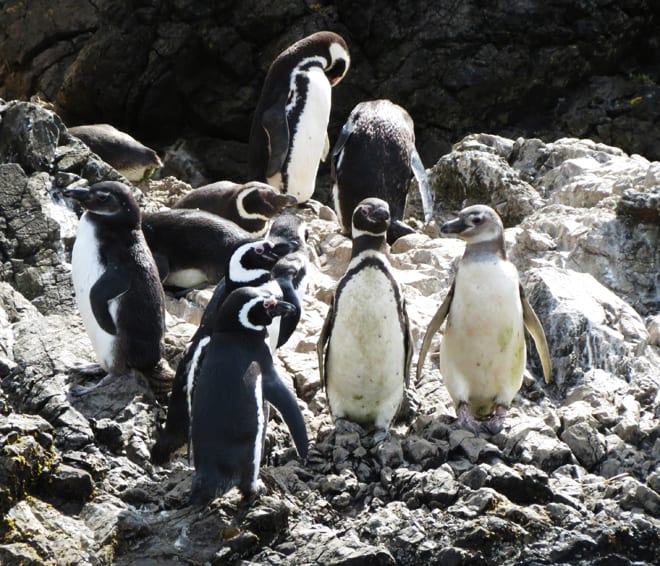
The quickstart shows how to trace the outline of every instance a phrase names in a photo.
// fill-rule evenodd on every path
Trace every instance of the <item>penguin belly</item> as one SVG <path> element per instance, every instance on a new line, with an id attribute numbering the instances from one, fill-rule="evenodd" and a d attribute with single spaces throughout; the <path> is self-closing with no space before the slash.
<path id="1" fill-rule="evenodd" d="M 82 320 L 95 352 L 98 364 L 107 372 L 112 372 L 115 356 L 117 336 L 108 333 L 100 327 L 92 310 L 90 298 L 90 290 L 105 270 L 100 258 L 99 245 L 94 224 L 89 218 L 87 213 L 84 213 L 80 220 L 75 241 L 72 252 L 72 279 L 77 304 Z M 113 321 L 117 326 L 117 312 L 119 299 L 113 299 L 108 306 Z"/>
<path id="2" fill-rule="evenodd" d="M 478 262 L 460 265 L 456 278 L 454 294 L 440 351 L 440 370 L 446 387 L 456 407 L 460 402 L 469 402 L 471 413 L 478 417 L 491 414 L 494 403 L 509 406 L 521 386 L 526 357 L 522 309 L 517 271 L 511 263 L 499 262 Z"/>
<path id="3" fill-rule="evenodd" d="M 331 410 L 335 418 L 346 418 L 367 426 L 372 425 L 386 430 L 394 417 L 403 398 L 405 367 L 404 335 L 401 325 L 399 308 L 391 281 L 383 271 L 375 267 L 366 267 L 352 275 L 343 288 L 336 301 L 334 322 L 328 346 L 326 387 Z"/>
<path id="4" fill-rule="evenodd" d="M 208 282 L 208 277 L 206 273 L 199 269 L 190 268 L 186 269 L 182 269 L 170 272 L 163 281 L 164 285 L 179 287 L 185 289 L 189 289 Z"/>
<path id="5" fill-rule="evenodd" d="M 284 193 L 294 195 L 299 202 L 304 202 L 311 198 L 315 188 L 315 184 L 319 163 L 323 156 L 326 142 L 331 103 L 331 85 L 320 67 L 313 67 L 306 72 L 308 80 L 307 86 L 308 90 L 300 116 L 292 134 L 286 168 Z"/>

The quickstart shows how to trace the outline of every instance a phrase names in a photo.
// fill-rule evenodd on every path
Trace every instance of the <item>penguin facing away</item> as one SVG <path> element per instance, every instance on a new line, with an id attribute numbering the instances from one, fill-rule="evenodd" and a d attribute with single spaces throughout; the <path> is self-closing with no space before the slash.
<path id="1" fill-rule="evenodd" d="M 269 68 L 254 115 L 250 132 L 248 154 L 248 178 L 267 183 L 287 194 L 293 195 L 300 204 L 306 201 L 313 195 L 319 162 L 325 159 L 329 151 L 329 142 L 327 133 L 331 104 L 331 88 L 343 79 L 350 65 L 350 58 L 347 45 L 341 36 L 329 31 L 322 31 L 303 38 L 278 55 Z"/>
<path id="2" fill-rule="evenodd" d="M 424 337 L 417 365 L 417 380 L 420 376 L 432 338 L 447 317 L 447 323 L 440 349 L 440 369 L 444 382 L 456 408 L 460 425 L 476 433 L 480 431 L 495 433 L 502 429 L 506 412 L 522 383 L 526 360 L 524 333 L 525 327 L 533 338 L 541 360 L 546 384 L 551 381 L 551 360 L 544 332 L 539 320 L 524 294 L 515 266 L 506 259 L 502 220 L 492 208 L 482 205 L 474 205 L 461 210 L 458 218 L 444 224 L 440 230 L 445 234 L 455 234 L 467 243 L 453 283 L 444 301 L 430 323 Z"/>
<path id="3" fill-rule="evenodd" d="M 280 290 L 276 283 L 271 280 L 271 270 L 278 260 L 296 249 L 297 244 L 285 241 L 274 243 L 268 240 L 252 240 L 236 246 L 227 263 L 225 277 L 217 286 L 203 314 L 199 327 L 191 339 L 177 367 L 169 402 L 165 426 L 158 431 L 158 439 L 151 451 L 151 458 L 154 464 L 161 464 L 169 460 L 172 453 L 187 442 L 189 438 L 192 389 L 205 355 L 220 307 L 230 293 L 234 290 L 243 286 L 267 286 L 273 295 L 273 290 Z"/>
<path id="4" fill-rule="evenodd" d="M 162 358 L 165 321 L 164 295 L 155 264 L 141 230 L 139 207 L 128 186 L 118 182 L 111 181 L 94 184 L 90 189 L 77 188 L 63 191 L 64 196 L 78 201 L 86 210 L 81 216 L 72 253 L 72 276 L 76 299 L 85 328 L 94 348 L 98 364 L 112 376 L 124 375 L 132 369 L 145 373 L 156 393 L 166 391 L 171 387 L 171 376 L 167 376 L 166 364 Z"/>
<path id="5" fill-rule="evenodd" d="M 387 431 L 401 404 L 409 381 L 410 364 L 412 356 L 412 343 L 404 298 L 387 259 L 385 238 L 390 221 L 389 208 L 386 202 L 376 198 L 362 200 L 353 213 L 353 249 L 350 263 L 344 275 L 340 280 L 317 345 L 317 351 L 322 383 L 325 387 L 331 412 L 334 419 L 344 418 L 362 425 Z"/>
<path id="6" fill-rule="evenodd" d="M 268 231 L 272 218 L 279 214 L 285 208 L 296 204 L 296 199 L 291 195 L 282 194 L 271 186 L 264 183 L 254 181 L 242 185 L 228 181 L 221 181 L 199 187 L 191 191 L 174 204 L 171 208 L 199 209 L 212 213 L 231 221 L 248 232 L 251 237 L 255 238 L 264 236 Z"/>
<path id="7" fill-rule="evenodd" d="M 353 211 L 361 200 L 368 197 L 381 198 L 389 204 L 392 220 L 388 233 L 388 243 L 392 243 L 399 237 L 414 231 L 403 219 L 411 177 L 415 176 L 421 197 L 426 224 L 432 219 L 433 201 L 425 169 L 415 147 L 414 123 L 406 110 L 388 100 L 382 99 L 362 102 L 353 109 L 338 137 L 332 152 L 331 170 L 334 180 L 333 193 L 334 205 L 343 234 L 350 234 Z"/>
<path id="8" fill-rule="evenodd" d="M 151 177 L 156 169 L 161 168 L 163 165 L 157 153 L 152 149 L 144 145 L 128 134 L 117 129 L 109 124 L 89 124 L 68 128 L 69 133 L 78 138 L 102 159 L 129 180 L 133 182 L 138 182 Z"/>
<path id="9" fill-rule="evenodd" d="M 306 459 L 308 440 L 305 423 L 295 398 L 280 379 L 275 370 L 270 352 L 265 342 L 266 326 L 276 317 L 285 316 L 294 310 L 293 306 L 274 297 L 268 290 L 250 287 L 242 287 L 232 292 L 219 308 L 205 357 L 195 384 L 192 402 L 192 446 L 195 471 L 190 499 L 192 503 L 204 503 L 236 486 L 246 498 L 257 493 L 257 483 L 268 416 L 264 410 L 264 400 L 272 403 L 281 414 L 288 427 L 300 456 Z"/>

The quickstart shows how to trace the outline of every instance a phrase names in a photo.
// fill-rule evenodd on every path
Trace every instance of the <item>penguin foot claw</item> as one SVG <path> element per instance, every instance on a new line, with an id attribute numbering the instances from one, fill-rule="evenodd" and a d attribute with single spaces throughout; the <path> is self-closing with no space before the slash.
<path id="1" fill-rule="evenodd" d="M 100 381 L 96 383 L 85 386 L 80 384 L 71 386 L 70 391 L 71 395 L 75 397 L 80 397 L 86 395 L 91 392 L 98 388 L 106 386 L 112 382 L 119 377 L 113 374 L 106 374 Z"/>
<path id="2" fill-rule="evenodd" d="M 481 423 L 481 430 L 486 433 L 495 434 L 499 433 L 503 429 L 507 408 L 500 405 L 497 405 L 495 411 L 495 413 L 487 420 Z"/>
<path id="3" fill-rule="evenodd" d="M 469 408 L 467 402 L 461 402 L 458 407 L 458 425 L 462 428 L 468 430 L 472 432 L 476 435 L 478 435 L 482 428 L 481 423 L 469 412 Z"/>

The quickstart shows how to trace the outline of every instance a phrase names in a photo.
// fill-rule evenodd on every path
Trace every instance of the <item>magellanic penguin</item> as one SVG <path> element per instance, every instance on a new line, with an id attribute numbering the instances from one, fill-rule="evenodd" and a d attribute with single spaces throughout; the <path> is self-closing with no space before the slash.
<path id="1" fill-rule="evenodd" d="M 278 284 L 271 279 L 271 270 L 280 259 L 296 249 L 297 244 L 293 242 L 282 242 L 274 243 L 268 240 L 247 241 L 237 246 L 227 262 L 226 275 L 217 286 L 203 314 L 199 327 L 189 342 L 177 368 L 169 401 L 165 426 L 159 431 L 158 439 L 151 452 L 152 461 L 157 464 L 161 464 L 168 460 L 173 452 L 186 443 L 189 438 L 190 407 L 193 385 L 204 358 L 220 306 L 232 291 L 243 286 L 266 286 L 272 294 L 279 289 Z"/>
<path id="2" fill-rule="evenodd" d="M 350 58 L 347 45 L 341 36 L 328 31 L 322 31 L 303 38 L 281 53 L 270 66 L 253 118 L 249 141 L 248 166 L 248 178 L 270 184 L 284 193 L 293 195 L 300 204 L 310 199 L 314 191 L 319 161 L 326 158 L 329 151 L 327 131 L 331 106 L 331 87 L 337 84 L 345 75 L 350 65 Z"/>
<path id="3" fill-rule="evenodd" d="M 425 169 L 415 147 L 414 122 L 405 109 L 387 100 L 374 100 L 359 103 L 353 110 L 341 131 L 332 152 L 331 170 L 334 180 L 333 194 L 334 204 L 343 233 L 350 236 L 353 211 L 360 201 L 369 197 L 381 198 L 389 204 L 392 221 L 388 230 L 388 242 L 392 243 L 400 236 L 413 232 L 412 228 L 403 222 L 410 181 L 413 175 L 417 181 L 424 212 L 424 220 L 428 223 L 432 219 L 433 201 Z"/>
<path id="4" fill-rule="evenodd" d="M 353 246 L 351 260 L 346 272 L 339 282 L 318 343 L 317 350 L 322 382 L 325 386 L 333 419 L 344 418 L 369 428 L 374 427 L 386 432 L 401 405 L 409 379 L 412 344 L 404 297 L 393 275 L 386 254 L 385 238 L 390 219 L 388 204 L 380 199 L 367 198 L 357 206 L 353 215 Z"/>
<path id="5" fill-rule="evenodd" d="M 286 315 L 294 310 L 293 306 L 277 298 L 266 289 L 244 287 L 233 291 L 222 304 L 217 313 L 204 360 L 196 379 L 192 401 L 191 439 L 195 473 L 192 484 L 191 503 L 204 503 L 236 486 L 246 498 L 257 493 L 257 483 L 268 416 L 264 407 L 264 400 L 270 402 L 281 414 L 288 427 L 300 456 L 306 459 L 308 440 L 305 423 L 295 397 L 282 382 L 274 368 L 271 353 L 265 342 L 266 328 L 273 318 Z"/>
<path id="6" fill-rule="evenodd" d="M 455 234 L 466 242 L 466 248 L 450 290 L 428 327 L 422 345 L 417 366 L 417 380 L 420 375 L 432 338 L 447 317 L 447 323 L 440 349 L 440 370 L 446 387 L 455 405 L 461 426 L 473 431 L 498 432 L 502 429 L 506 412 L 522 383 L 526 360 L 524 329 L 528 330 L 535 342 L 542 364 L 545 381 L 551 381 L 551 362 L 545 335 L 539 320 L 525 296 L 515 266 L 506 259 L 502 220 L 492 208 L 482 205 L 474 205 L 461 210 L 458 218 L 444 224 L 440 230 L 445 234 Z"/>
<path id="7" fill-rule="evenodd" d="M 171 376 L 162 357 L 165 316 L 164 295 L 155 264 L 141 231 L 139 207 L 128 186 L 118 182 L 102 182 L 93 185 L 90 189 L 77 188 L 63 191 L 64 196 L 75 199 L 86 208 L 80 220 L 72 253 L 72 276 L 76 299 L 84 325 L 92 343 L 99 365 L 112 376 L 124 375 L 132 369 L 145 373 L 156 393 L 171 389 Z"/>
<path id="8" fill-rule="evenodd" d="M 244 184 L 234 183 L 230 181 L 221 181 L 199 187 L 191 191 L 174 204 L 171 208 L 199 209 L 218 215 L 231 221 L 248 232 L 250 237 L 257 238 L 262 237 L 267 233 L 273 218 L 285 208 L 296 204 L 296 198 L 291 195 L 282 194 L 277 190 L 269 185 L 257 181 Z"/>
<path id="9" fill-rule="evenodd" d="M 183 209 L 173 209 L 144 214 L 143 229 L 145 237 L 155 259 L 163 286 L 188 289 L 219 282 L 224 275 L 225 266 L 233 251 L 238 244 L 253 240 L 250 234 L 233 222 L 206 211 Z"/>
<path id="10" fill-rule="evenodd" d="M 78 138 L 103 160 L 129 180 L 133 182 L 138 182 L 151 177 L 156 169 L 161 168 L 163 164 L 155 151 L 144 145 L 128 134 L 117 129 L 109 124 L 91 124 L 68 128 L 69 133 Z"/>

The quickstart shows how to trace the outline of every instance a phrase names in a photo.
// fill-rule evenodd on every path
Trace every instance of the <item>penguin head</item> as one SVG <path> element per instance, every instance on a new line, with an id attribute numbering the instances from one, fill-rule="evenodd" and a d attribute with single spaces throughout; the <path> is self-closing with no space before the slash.
<path id="1" fill-rule="evenodd" d="M 455 234 L 469 244 L 498 241 L 502 239 L 504 229 L 501 219 L 495 210 L 485 205 L 474 205 L 463 209 L 459 213 L 457 219 L 444 223 L 441 228 L 441 233 L 446 234 Z"/>
<path id="2" fill-rule="evenodd" d="M 305 221 L 299 216 L 290 212 L 285 212 L 277 217 L 272 224 L 269 233 L 269 239 L 274 242 L 293 242 L 298 245 L 298 249 L 303 249 L 309 237 L 309 233 Z"/>
<path id="3" fill-rule="evenodd" d="M 96 220 L 116 224 L 122 224 L 133 227 L 140 224 L 140 212 L 139 207 L 129 187 L 123 183 L 112 181 L 107 181 L 94 184 L 88 189 L 79 188 L 64 190 L 63 196 L 77 200 Z"/>
<path id="4" fill-rule="evenodd" d="M 238 288 L 230 293 L 220 307 L 217 319 L 216 330 L 231 330 L 244 329 L 262 333 L 273 319 L 279 316 L 286 316 L 296 314 L 297 308 L 292 304 L 284 301 L 267 289 L 247 286 Z"/>
<path id="5" fill-rule="evenodd" d="M 388 203 L 378 198 L 371 197 L 361 201 L 357 206 L 354 211 L 352 219 L 352 236 L 355 240 L 358 236 L 366 235 L 380 237 L 384 237 L 390 224 L 391 219 Z"/>
<path id="6" fill-rule="evenodd" d="M 323 69 L 331 85 L 334 86 L 340 82 L 346 74 L 350 66 L 350 57 L 347 44 L 343 38 L 337 34 L 330 32 L 319 32 L 328 43 L 328 58 L 329 64 Z"/>
<path id="7" fill-rule="evenodd" d="M 271 269 L 280 258 L 298 249 L 297 243 L 289 241 L 275 242 L 264 239 L 242 243 L 238 246 L 231 255 L 226 271 L 227 278 L 232 282 L 244 284 L 257 281 L 264 277 L 269 277 Z"/>
<path id="8" fill-rule="evenodd" d="M 237 206 L 240 216 L 247 219 L 260 219 L 267 220 L 279 213 L 285 208 L 296 204 L 297 200 L 295 196 L 281 193 L 270 185 L 259 182 L 250 182 L 245 185 L 237 200 Z"/>

